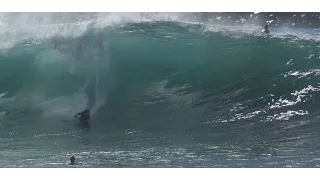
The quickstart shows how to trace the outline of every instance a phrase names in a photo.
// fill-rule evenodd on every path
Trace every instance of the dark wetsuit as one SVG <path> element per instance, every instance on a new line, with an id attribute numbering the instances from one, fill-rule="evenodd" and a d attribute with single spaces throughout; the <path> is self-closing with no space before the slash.
<path id="1" fill-rule="evenodd" d="M 75 160 L 75 157 L 73 155 L 70 159 L 71 162 L 70 165 L 74 165 L 75 163 L 74 164 Z"/>
<path id="2" fill-rule="evenodd" d="M 80 115 L 80 119 L 79 117 L 78 119 L 83 122 L 87 122 L 90 118 L 90 111 L 88 110 L 81 112 L 75 115 L 74 117 L 78 116 L 79 115 Z"/>
<path id="3" fill-rule="evenodd" d="M 264 32 L 267 34 L 271 33 L 270 32 L 268 29 L 268 25 L 265 25 L 264 28 Z"/>

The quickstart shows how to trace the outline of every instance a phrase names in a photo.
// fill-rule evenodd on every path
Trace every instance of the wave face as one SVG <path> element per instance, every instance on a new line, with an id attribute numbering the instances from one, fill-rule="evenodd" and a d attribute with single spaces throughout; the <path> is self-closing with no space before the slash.
<path id="1" fill-rule="evenodd" d="M 13 18 L 11 14 L 2 14 L 1 33 L 2 39 L 0 59 L 0 136 L 1 144 L 0 167 L 66 167 L 70 154 L 75 154 L 80 167 L 317 167 L 318 144 L 317 138 L 319 130 L 319 104 L 320 47 L 317 37 L 319 33 L 318 29 L 282 27 L 270 29 L 271 35 L 260 34 L 261 27 L 252 25 L 232 26 L 215 23 L 202 22 L 193 14 L 112 13 L 105 15 L 87 16 L 76 19 L 71 19 L 76 14 L 69 14 L 69 22 L 53 22 L 53 15 L 20 14 Z M 92 119 L 89 126 L 80 124 L 71 117 L 85 108 L 92 109 Z M 34 17 L 48 18 L 37 22 Z"/>

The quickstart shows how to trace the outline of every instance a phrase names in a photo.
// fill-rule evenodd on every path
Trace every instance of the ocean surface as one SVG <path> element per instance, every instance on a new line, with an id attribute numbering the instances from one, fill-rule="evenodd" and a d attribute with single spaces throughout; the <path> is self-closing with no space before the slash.
<path id="1" fill-rule="evenodd" d="M 274 26 L 270 21 L 270 35 L 260 33 L 264 24 L 249 24 L 247 18 L 233 24 L 221 22 L 223 18 L 228 19 L 228 15 L 222 16 L 213 16 L 211 20 L 205 20 L 193 13 L 105 13 L 81 16 L 74 13 L 59 15 L 47 13 L 23 13 L 19 14 L 1 13 L 0 18 L 0 167 L 60 167 L 64 168 L 77 167 L 280 167 L 320 167 L 320 159 L 320 29 L 315 28 L 286 26 Z M 86 108 L 90 108 L 92 117 L 88 125 L 81 123 L 72 116 Z M 76 166 L 69 165 L 69 159 L 73 154 L 76 158 Z"/>

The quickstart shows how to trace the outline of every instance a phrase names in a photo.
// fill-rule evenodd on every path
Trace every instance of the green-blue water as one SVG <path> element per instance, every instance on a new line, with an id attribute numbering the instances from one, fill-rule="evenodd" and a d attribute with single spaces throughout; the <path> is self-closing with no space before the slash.
<path id="1" fill-rule="evenodd" d="M 76 156 L 77 167 L 317 167 L 319 163 L 319 103 L 320 47 L 313 30 L 302 29 L 294 30 L 294 35 L 285 33 L 288 29 L 274 28 L 268 36 L 255 31 L 218 29 L 199 24 L 184 23 L 173 21 L 127 23 L 104 27 L 90 27 L 78 36 L 59 35 L 27 38 L 3 49 L 0 55 L 0 167 L 69 167 L 68 162 L 72 154 Z M 88 107 L 93 113 L 89 125 L 81 124 L 71 116 Z"/>

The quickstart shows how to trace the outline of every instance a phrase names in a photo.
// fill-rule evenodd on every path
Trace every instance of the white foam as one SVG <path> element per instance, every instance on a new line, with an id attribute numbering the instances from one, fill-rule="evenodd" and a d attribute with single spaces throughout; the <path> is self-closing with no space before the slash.
<path id="1" fill-rule="evenodd" d="M 314 74 L 316 76 L 320 75 L 320 69 L 311 69 L 307 71 L 290 71 L 286 73 L 283 75 L 284 77 L 293 76 L 297 76 L 298 78 L 302 78 L 309 75 Z M 292 61 L 290 60 L 287 64 Z"/>
<path id="2" fill-rule="evenodd" d="M 273 116 L 269 116 L 267 117 L 267 121 L 280 120 L 289 120 L 291 116 L 292 117 L 297 115 L 301 116 L 310 114 L 308 112 L 308 111 L 301 110 L 297 111 L 289 110 L 286 112 L 282 112 L 278 114 L 274 114 Z"/>
<path id="3" fill-rule="evenodd" d="M 54 36 L 73 37 L 79 36 L 86 32 L 88 28 L 94 27 L 101 28 L 105 28 L 111 26 L 116 26 L 128 23 L 155 22 L 159 21 L 178 22 L 188 24 L 197 24 L 205 26 L 206 30 L 221 31 L 241 32 L 243 33 L 256 34 L 261 31 L 261 26 L 255 25 L 243 18 L 237 20 L 242 23 L 239 27 L 233 24 L 229 24 L 226 22 L 222 22 L 222 17 L 210 17 L 206 20 L 203 20 L 201 13 L 145 13 L 131 12 L 129 13 L 88 13 L 84 15 L 80 15 L 76 13 L 0 13 L 0 42 L 0 49 L 7 49 L 26 40 L 30 40 L 35 43 L 38 41 L 44 40 Z M 278 28 L 274 28 L 271 30 L 273 36 L 278 36 L 294 34 L 303 39 L 317 39 L 317 36 L 308 32 L 303 32 L 300 30 L 293 30 L 289 28 L 282 30 Z M 272 23 L 273 19 L 267 22 Z"/>
<path id="4" fill-rule="evenodd" d="M 319 88 L 316 88 L 310 85 L 305 88 L 304 88 L 299 91 L 296 90 L 296 91 L 290 94 L 296 97 L 296 99 L 292 101 L 291 101 L 287 99 L 280 98 L 275 104 L 270 106 L 270 109 L 280 108 L 283 107 L 296 105 L 297 103 L 302 102 L 302 99 L 307 96 L 308 93 L 311 92 L 316 92 L 320 90 Z"/>

